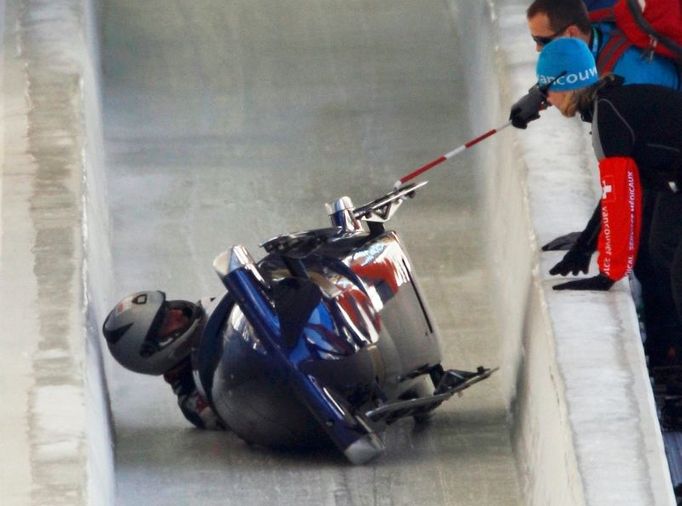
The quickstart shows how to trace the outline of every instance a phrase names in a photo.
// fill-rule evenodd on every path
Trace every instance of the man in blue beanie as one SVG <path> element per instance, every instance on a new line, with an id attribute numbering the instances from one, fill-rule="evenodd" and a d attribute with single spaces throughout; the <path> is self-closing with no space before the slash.
<path id="1" fill-rule="evenodd" d="M 626 84 L 657 84 L 677 89 L 680 89 L 680 81 L 675 63 L 666 57 L 655 54 L 649 54 L 644 50 L 633 45 L 628 46 L 621 52 L 614 54 L 611 44 L 618 34 L 617 26 L 613 22 L 605 21 L 592 23 L 584 0 L 534 0 L 526 10 L 528 27 L 538 52 L 551 41 L 560 37 L 568 37 L 581 39 L 587 44 L 597 63 L 597 67 L 601 75 L 607 72 L 612 72 L 623 77 Z"/>
<path id="2" fill-rule="evenodd" d="M 608 290 L 615 282 L 629 273 L 634 265 L 638 251 L 641 225 L 649 229 L 648 244 L 651 260 L 659 281 L 652 294 L 660 318 L 655 339 L 648 338 L 646 345 L 651 365 L 676 363 L 682 356 L 682 190 L 682 128 L 682 93 L 661 86 L 638 84 L 623 86 L 623 78 L 612 75 L 596 78 L 594 59 L 586 44 L 578 39 L 559 38 L 546 45 L 540 55 L 536 69 L 538 82 L 547 83 L 546 100 L 568 118 L 579 114 L 583 120 L 591 123 L 594 150 L 598 159 L 602 193 L 598 217 L 592 220 L 560 262 L 549 271 L 553 275 L 587 273 L 592 252 L 599 250 L 599 275 L 553 286 L 557 290 Z M 641 194 L 645 189 L 653 200 L 653 211 L 648 223 L 642 223 Z"/>
<path id="3" fill-rule="evenodd" d="M 598 80 L 598 74 L 594 59 L 584 43 L 580 39 L 570 38 L 564 38 L 548 44 L 542 52 L 538 60 L 536 70 L 540 87 L 548 87 L 548 97 L 548 102 L 555 106 L 566 116 L 573 116 L 576 111 L 567 109 L 574 105 L 570 94 L 559 92 L 568 92 L 586 87 L 595 84 Z M 549 100 L 550 92 L 553 100 Z"/>
<path id="4" fill-rule="evenodd" d="M 624 79 L 624 84 L 655 84 L 677 89 L 681 87 L 679 74 L 674 62 L 660 55 L 647 55 L 638 47 L 630 46 L 617 56 L 613 54 L 612 48 L 618 37 L 616 27 L 612 22 L 591 23 L 588 11 L 583 0 L 533 0 L 526 10 L 528 28 L 538 51 L 553 40 L 563 37 L 578 38 L 587 44 L 597 64 L 600 76 L 611 71 Z M 658 286 L 662 283 L 648 251 L 649 225 L 657 198 L 645 190 L 643 200 L 644 225 L 641 232 L 642 239 L 634 272 L 641 286 L 641 299 L 643 306 L 643 323 L 650 342 L 655 341 L 660 328 L 665 327 L 666 315 L 658 303 Z M 528 123 L 538 118 L 544 99 L 536 91 L 524 96 L 511 107 L 510 119 L 516 128 L 526 128 Z M 558 237 L 541 247 L 544 251 L 565 250 L 571 247 L 580 233 L 572 232 Z M 600 208 L 596 208 L 591 223 L 600 219 Z"/>
<path id="5" fill-rule="evenodd" d="M 526 10 L 528 29 L 535 43 L 538 52 L 551 41 L 560 37 L 578 38 L 586 43 L 595 59 L 600 76 L 611 72 L 624 78 L 624 84 L 656 84 L 680 90 L 682 86 L 678 69 L 672 60 L 657 54 L 649 54 L 644 50 L 633 45 L 627 45 L 613 21 L 604 20 L 592 23 L 588 9 L 597 9 L 596 2 L 582 0 L 533 0 Z M 657 285 L 658 281 L 651 265 L 645 243 L 640 249 L 635 273 L 641 284 L 641 295 L 644 306 L 653 307 L 652 303 L 647 303 L 649 292 L 648 287 Z M 537 102 L 525 97 L 511 108 L 510 119 L 516 128 L 526 128 L 528 121 L 539 118 Z M 553 250 L 568 249 L 578 235 L 577 231 L 561 236 L 544 245 L 543 250 Z M 648 216 L 653 212 L 653 203 L 645 191 L 644 200 L 644 214 Z M 649 315 L 645 310 L 644 321 L 648 331 L 650 318 L 656 319 L 656 315 Z M 648 235 L 648 228 L 641 231 L 645 239 Z M 608 0 L 608 4 L 613 4 L 614 0 Z"/>
<path id="6" fill-rule="evenodd" d="M 612 22 L 591 23 L 588 11 L 583 0 L 534 0 L 526 10 L 528 28 L 539 53 L 548 43 L 558 38 L 567 37 L 580 39 L 587 44 L 596 62 L 600 75 L 610 72 L 622 76 L 626 84 L 655 84 L 681 90 L 682 85 L 677 67 L 673 61 L 657 54 L 647 55 L 642 49 L 635 46 L 629 46 L 615 58 L 609 48 L 617 28 Z M 538 119 L 543 104 L 540 96 L 531 88 L 527 94 L 512 105 L 509 117 L 514 127 L 524 130 L 531 121 Z"/>

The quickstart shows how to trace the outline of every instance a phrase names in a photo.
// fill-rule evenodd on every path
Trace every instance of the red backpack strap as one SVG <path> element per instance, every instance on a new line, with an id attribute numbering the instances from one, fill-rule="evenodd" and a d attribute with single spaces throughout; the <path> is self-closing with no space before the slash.
<path id="1" fill-rule="evenodd" d="M 600 77 L 612 71 L 618 61 L 627 49 L 633 45 L 631 43 L 620 30 L 614 30 L 610 38 L 599 53 L 597 60 L 597 67 Z"/>
<path id="2" fill-rule="evenodd" d="M 676 60 L 680 64 L 682 61 L 682 0 L 664 0 L 650 1 L 644 5 L 638 0 L 624 0 L 619 8 L 622 28 L 630 37 L 634 44 Z"/>
<path id="3" fill-rule="evenodd" d="M 613 7 L 604 7 L 606 8 L 596 9 L 589 12 L 589 18 L 591 23 L 602 22 L 614 22 L 615 18 Z"/>

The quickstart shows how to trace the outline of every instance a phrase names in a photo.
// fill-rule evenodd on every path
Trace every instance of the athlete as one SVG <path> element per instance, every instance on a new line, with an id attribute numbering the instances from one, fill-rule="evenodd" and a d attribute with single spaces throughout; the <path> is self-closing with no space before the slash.
<path id="1" fill-rule="evenodd" d="M 191 357 L 192 348 L 197 345 L 212 306 L 212 299 L 207 298 L 195 303 L 179 300 L 167 301 L 165 293 L 160 291 L 145 291 L 132 294 L 122 299 L 108 315 L 103 325 L 103 333 L 110 351 L 117 362 L 129 370 L 143 374 L 160 375 L 169 383 L 178 399 L 178 404 L 183 414 L 192 424 L 201 429 L 224 430 L 226 426 L 213 410 L 202 393 L 197 389 L 192 372 Z"/>

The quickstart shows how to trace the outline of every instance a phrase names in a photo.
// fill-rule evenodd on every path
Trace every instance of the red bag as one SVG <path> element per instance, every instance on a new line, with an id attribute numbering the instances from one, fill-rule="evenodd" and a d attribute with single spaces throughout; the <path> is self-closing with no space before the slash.
<path id="1" fill-rule="evenodd" d="M 682 0 L 617 0 L 613 7 L 595 10 L 590 13 L 591 22 L 614 22 L 622 35 L 615 33 L 601 52 L 608 58 L 600 72 L 610 71 L 615 63 L 625 50 L 632 45 L 643 49 L 651 55 L 655 53 L 675 60 L 678 64 L 682 64 Z"/>

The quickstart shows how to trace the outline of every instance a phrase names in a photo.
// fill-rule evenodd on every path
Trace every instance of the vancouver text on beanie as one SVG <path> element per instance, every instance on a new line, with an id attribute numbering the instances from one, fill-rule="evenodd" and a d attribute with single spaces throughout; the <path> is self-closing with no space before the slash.
<path id="1" fill-rule="evenodd" d="M 536 70 L 539 85 L 552 83 L 549 89 L 553 91 L 568 91 L 583 88 L 594 84 L 599 78 L 594 58 L 586 44 L 580 39 L 566 37 L 556 39 L 544 47 L 539 57 Z"/>

